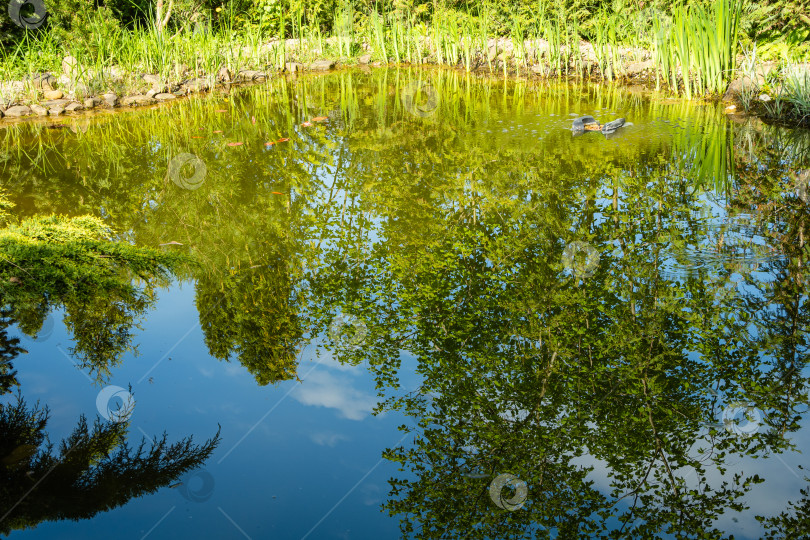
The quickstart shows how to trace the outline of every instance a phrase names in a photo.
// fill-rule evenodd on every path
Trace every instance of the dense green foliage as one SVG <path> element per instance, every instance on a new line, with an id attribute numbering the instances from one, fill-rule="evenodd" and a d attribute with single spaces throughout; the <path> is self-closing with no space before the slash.
<path id="1" fill-rule="evenodd" d="M 72 75 L 80 85 L 79 96 L 143 91 L 141 73 L 153 73 L 174 84 L 193 74 L 214 77 L 224 65 L 233 74 L 243 69 L 262 70 L 284 69 L 289 61 L 305 62 L 329 56 L 351 63 L 367 52 L 380 62 L 434 63 L 520 76 L 530 70 L 546 76 L 613 79 L 635 73 L 629 66 L 652 56 L 657 86 L 686 97 L 723 94 L 731 80 L 747 75 L 758 84 L 746 86 L 743 107 L 771 117 L 800 124 L 810 122 L 810 75 L 799 64 L 810 60 L 810 26 L 805 10 L 807 0 L 776 0 L 762 3 L 751 0 L 645 1 L 616 0 L 514 1 L 401 0 L 381 2 L 361 0 L 230 0 L 220 3 L 196 0 L 178 0 L 170 5 L 156 0 L 128 1 L 69 0 L 53 7 L 50 19 L 39 30 L 25 30 L 0 17 L 0 79 L 28 79 L 44 71 L 61 73 L 64 55 L 74 55 L 82 69 Z M 761 60 L 778 62 L 766 79 L 755 73 Z M 3 99 L 14 101 L 22 97 L 19 91 L 4 91 Z M 27 89 L 29 99 L 36 99 L 36 90 Z M 772 100 L 756 100 L 764 91 Z"/>
<path id="2" fill-rule="evenodd" d="M 709 7 L 711 0 L 665 2 L 661 0 L 566 0 L 562 2 L 550 2 L 542 0 L 514 0 L 510 2 L 495 2 L 491 0 L 319 0 L 175 0 L 168 27 L 170 31 L 210 25 L 216 30 L 234 26 L 242 28 L 256 26 L 272 35 L 279 35 L 282 28 L 287 37 L 293 36 L 296 22 L 318 27 L 323 34 L 335 34 L 335 14 L 346 8 L 347 1 L 353 3 L 356 25 L 365 28 L 370 24 L 371 13 L 395 13 L 427 24 L 436 13 L 448 10 L 466 17 L 490 19 L 492 34 L 509 35 L 517 28 L 531 28 L 544 18 L 557 17 L 567 25 L 576 25 L 587 39 L 595 39 L 604 17 L 617 16 L 617 39 L 628 44 L 639 34 L 648 32 L 652 19 L 670 16 L 674 10 L 687 5 Z M 156 0 L 62 0 L 47 3 L 50 18 L 45 29 L 55 30 L 53 38 L 67 46 L 70 39 L 91 39 L 111 32 L 117 27 L 125 28 L 148 27 L 154 23 Z M 765 43 L 774 42 L 778 46 L 806 48 L 807 30 L 810 25 L 807 0 L 745 0 L 740 3 L 743 9 L 742 28 L 749 39 L 758 38 Z M 0 42 L 6 47 L 12 47 L 21 40 L 25 32 L 11 23 L 4 11 L 0 20 Z"/>

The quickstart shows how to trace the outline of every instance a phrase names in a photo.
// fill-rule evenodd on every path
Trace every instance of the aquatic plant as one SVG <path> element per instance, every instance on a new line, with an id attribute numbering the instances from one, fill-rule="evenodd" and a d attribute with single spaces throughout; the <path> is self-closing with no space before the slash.
<path id="1" fill-rule="evenodd" d="M 739 39 L 738 28 L 741 5 L 733 0 L 715 0 L 710 12 L 697 4 L 677 7 L 672 12 L 672 22 L 653 19 L 653 47 L 659 70 L 656 74 L 657 86 L 662 78 L 668 80 L 670 88 L 680 94 L 680 83 L 687 98 L 692 98 L 693 90 L 699 93 L 722 93 L 733 76 Z"/>

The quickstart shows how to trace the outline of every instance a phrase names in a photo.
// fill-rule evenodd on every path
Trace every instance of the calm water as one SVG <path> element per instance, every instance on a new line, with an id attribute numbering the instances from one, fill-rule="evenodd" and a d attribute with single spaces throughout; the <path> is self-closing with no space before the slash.
<path id="1" fill-rule="evenodd" d="M 0 186 L 15 204 L 12 220 L 91 215 L 110 229 L 63 252 L 57 232 L 41 235 L 32 252 L 62 257 L 57 270 L 32 263 L 18 237 L 0 236 L 0 390 L 0 531 L 19 538 L 698 538 L 802 538 L 809 534 L 806 453 L 810 446 L 807 423 L 807 254 L 810 133 L 727 116 L 721 108 L 639 95 L 611 87 L 553 86 L 478 80 L 455 72 L 379 70 L 285 80 L 141 111 L 61 119 L 62 126 L 27 123 L 0 129 Z M 119 264 L 115 243 L 188 256 L 167 275 Z M 571 120 L 587 113 L 604 123 L 623 116 L 629 123 L 613 135 L 571 133 Z M 93 264 L 114 265 L 102 280 Z M 87 263 L 86 250 L 108 254 Z"/>

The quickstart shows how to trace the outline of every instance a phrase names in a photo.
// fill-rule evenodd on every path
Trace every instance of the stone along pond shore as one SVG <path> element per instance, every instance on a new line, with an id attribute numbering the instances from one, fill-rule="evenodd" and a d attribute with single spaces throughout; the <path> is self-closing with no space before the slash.
<path id="1" fill-rule="evenodd" d="M 62 74 L 44 73 L 23 80 L 0 83 L 0 119 L 13 120 L 33 117 L 60 116 L 66 114 L 79 114 L 95 109 L 114 109 L 153 105 L 197 93 L 208 92 L 218 86 L 261 82 L 272 76 L 272 72 L 246 69 L 233 73 L 223 66 L 214 76 L 197 76 L 185 65 L 174 66 L 169 77 L 165 78 L 155 74 L 127 74 L 115 67 L 95 72 L 81 68 L 75 58 L 68 56 L 62 61 Z M 284 71 L 296 73 L 303 71 L 329 71 L 335 67 L 336 61 L 319 60 L 308 64 L 287 63 Z M 104 87 L 112 88 L 125 88 L 125 91 L 110 91 L 94 93 L 90 87 Z"/>
<path id="2" fill-rule="evenodd" d="M 281 70 L 274 66 L 264 70 L 243 69 L 233 73 L 223 66 L 215 73 L 196 72 L 184 64 L 172 65 L 165 76 L 152 73 L 132 73 L 115 66 L 94 71 L 81 65 L 73 56 L 67 56 L 62 60 L 61 73 L 40 73 L 18 81 L 0 82 L 0 124 L 41 117 L 82 114 L 94 110 L 147 106 L 234 85 L 260 82 L 279 73 L 326 72 L 340 66 L 344 60 L 348 66 L 353 64 L 381 66 L 380 62 L 372 62 L 372 54 L 364 54 L 355 59 L 319 60 L 311 62 L 287 62 Z M 636 88 L 652 89 L 655 83 L 654 66 L 649 51 L 638 49 L 621 49 L 622 64 L 617 75 L 619 80 Z M 548 44 L 526 42 L 528 54 L 539 62 L 521 70 L 511 66 L 510 75 L 524 75 L 534 78 L 553 77 L 553 71 L 542 60 L 548 57 Z M 481 53 L 475 72 L 487 72 L 485 57 L 496 64 L 508 64 L 513 55 L 511 40 L 492 39 L 486 54 Z M 727 101 L 737 101 L 740 94 L 763 83 L 767 75 L 775 66 L 764 63 L 757 68 L 756 82 L 749 76 L 742 76 L 731 82 L 723 98 Z M 591 45 L 583 41 L 580 50 L 586 77 L 601 79 L 595 71 L 596 56 Z M 287 40 L 294 42 L 285 44 L 291 57 L 302 57 L 293 40 Z M 435 64 L 430 57 L 424 57 L 419 64 Z M 364 44 L 364 48 L 368 53 L 368 45 Z M 308 53 L 320 53 L 316 49 Z"/>

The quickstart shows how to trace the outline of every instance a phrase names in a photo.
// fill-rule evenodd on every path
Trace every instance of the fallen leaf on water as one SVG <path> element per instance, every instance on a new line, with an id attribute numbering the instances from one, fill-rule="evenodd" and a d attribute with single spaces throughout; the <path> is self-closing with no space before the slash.
<path id="1" fill-rule="evenodd" d="M 213 133 L 221 133 L 224 131 L 220 130 L 216 130 L 218 131 L 213 131 Z"/>
<path id="2" fill-rule="evenodd" d="M 18 284 L 22 283 L 22 281 L 17 277 L 10 277 L 9 280 L 10 282 Z"/>
<path id="3" fill-rule="evenodd" d="M 286 142 L 290 140 L 289 138 L 282 138 L 276 141 L 278 143 L 282 142 Z"/>
<path id="4" fill-rule="evenodd" d="M 228 111 L 226 110 L 216 110 L 215 112 L 220 113 L 224 113 Z"/>
<path id="5" fill-rule="evenodd" d="M 277 143 L 273 142 L 266 142 L 265 145 L 267 146 L 271 146 Z"/>
<path id="6" fill-rule="evenodd" d="M 240 146 L 244 143 L 242 142 L 231 142 L 226 145 L 233 147 L 236 146 Z"/>
<path id="7" fill-rule="evenodd" d="M 311 122 L 304 122 L 300 125 L 303 127 L 309 127 L 313 125 Z"/>
<path id="8" fill-rule="evenodd" d="M 201 139 L 204 137 L 200 136 L 193 136 L 190 138 L 197 139 Z"/>
<path id="9" fill-rule="evenodd" d="M 312 119 L 312 121 L 317 122 L 319 122 L 324 121 L 328 119 L 328 117 L 319 116 Z"/>
<path id="10" fill-rule="evenodd" d="M 273 194 L 282 195 L 284 194 L 280 192 L 276 192 L 274 191 L 270 193 L 272 193 Z"/>
<path id="11" fill-rule="evenodd" d="M 256 124 L 256 119 L 254 115 L 253 117 L 252 115 L 251 120 L 254 125 Z"/>
<path id="12" fill-rule="evenodd" d="M 174 241 L 169 241 L 171 242 L 159 244 L 160 246 L 171 245 L 182 245 L 184 244 Z"/>

